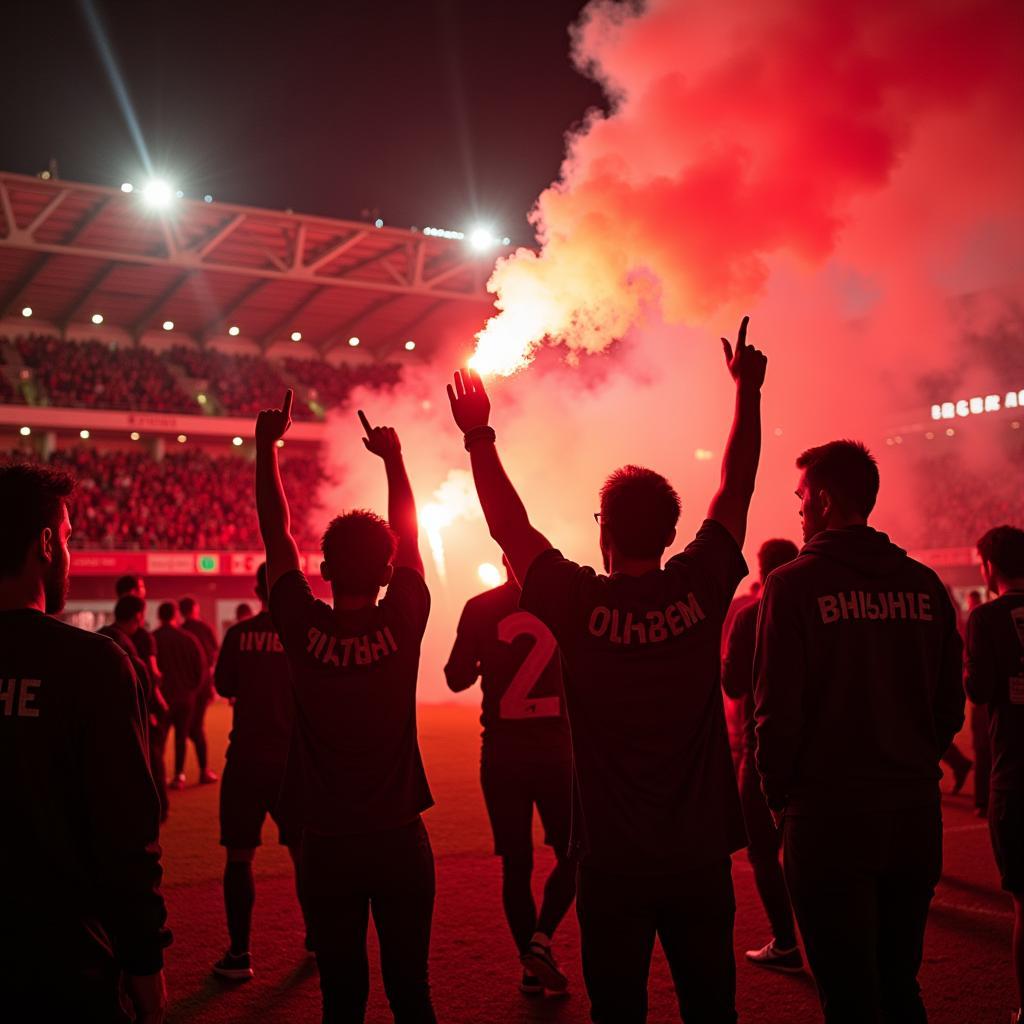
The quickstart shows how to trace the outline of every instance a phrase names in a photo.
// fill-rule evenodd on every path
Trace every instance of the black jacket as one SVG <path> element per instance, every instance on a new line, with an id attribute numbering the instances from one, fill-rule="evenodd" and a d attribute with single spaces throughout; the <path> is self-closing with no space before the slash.
<path id="1" fill-rule="evenodd" d="M 770 808 L 805 814 L 838 813 L 850 808 L 895 808 L 916 806 L 938 799 L 939 759 L 963 723 L 962 646 L 952 602 L 937 575 L 869 526 L 822 531 L 804 547 L 799 557 L 769 575 L 760 607 L 754 672 L 757 764 Z"/>

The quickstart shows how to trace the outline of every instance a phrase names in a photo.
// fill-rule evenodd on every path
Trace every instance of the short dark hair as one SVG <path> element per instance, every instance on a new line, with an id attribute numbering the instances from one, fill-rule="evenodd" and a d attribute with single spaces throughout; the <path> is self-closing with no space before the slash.
<path id="1" fill-rule="evenodd" d="M 639 558 L 660 557 L 669 541 L 669 536 L 677 524 L 681 508 L 680 498 L 666 478 L 651 470 L 633 465 L 627 465 L 613 472 L 606 480 L 600 492 L 602 525 L 617 549 L 626 557 Z"/>
<path id="2" fill-rule="evenodd" d="M 21 572 L 32 544 L 46 527 L 55 528 L 59 525 L 62 507 L 74 490 L 75 480 L 70 474 L 47 466 L 24 463 L 14 463 L 0 467 L 0 577 L 14 576 Z"/>
<path id="3" fill-rule="evenodd" d="M 236 605 L 235 615 L 236 619 L 240 620 L 244 618 L 252 616 L 252 607 L 247 603 L 243 602 Z"/>
<path id="4" fill-rule="evenodd" d="M 114 617 L 116 622 L 125 622 L 133 619 L 141 613 L 145 611 L 146 604 L 142 599 L 135 595 L 130 594 L 122 597 L 117 601 L 114 610 Z"/>
<path id="5" fill-rule="evenodd" d="M 263 603 L 269 603 L 269 595 L 267 583 L 267 566 L 265 561 L 257 567 L 255 589 L 257 594 Z"/>
<path id="6" fill-rule="evenodd" d="M 138 589 L 141 581 L 141 576 L 134 574 L 127 574 L 118 578 L 115 585 L 116 594 L 120 597 L 130 593 Z"/>
<path id="7" fill-rule="evenodd" d="M 796 461 L 797 468 L 804 470 L 811 487 L 825 489 L 842 512 L 867 517 L 874 507 L 879 489 L 880 479 L 876 460 L 862 442 L 845 439 L 835 441 L 804 451 Z"/>
<path id="8" fill-rule="evenodd" d="M 1016 579 L 1024 576 L 1024 530 L 1008 525 L 1000 525 L 989 530 L 977 541 L 977 549 L 981 558 L 992 566 L 1004 579 Z"/>
<path id="9" fill-rule="evenodd" d="M 387 568 L 393 560 L 397 547 L 397 538 L 387 522 L 372 511 L 356 509 L 335 517 L 328 526 L 323 536 L 321 547 L 332 585 L 337 592 L 349 595 L 363 595 L 375 593 Z"/>
<path id="10" fill-rule="evenodd" d="M 761 578 L 766 578 L 774 569 L 795 559 L 800 551 L 794 542 L 787 539 L 776 538 L 767 540 L 761 545 L 757 555 Z"/>
<path id="11" fill-rule="evenodd" d="M 159 620 L 163 623 L 170 623 L 175 617 L 177 609 L 173 601 L 165 601 L 159 605 L 157 613 Z"/>
<path id="12" fill-rule="evenodd" d="M 178 605 L 180 611 L 183 617 L 186 617 L 192 613 L 196 607 L 197 603 L 195 599 L 187 596 L 180 599 Z"/>

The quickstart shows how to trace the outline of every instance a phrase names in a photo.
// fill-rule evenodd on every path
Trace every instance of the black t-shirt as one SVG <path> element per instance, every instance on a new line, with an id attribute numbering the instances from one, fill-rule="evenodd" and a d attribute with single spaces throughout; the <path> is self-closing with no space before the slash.
<path id="1" fill-rule="evenodd" d="M 335 610 L 314 597 L 304 575 L 295 569 L 278 579 L 271 592 L 270 610 L 290 662 L 296 700 L 295 732 L 299 779 L 289 779 L 289 788 L 295 785 L 303 825 L 323 834 L 359 834 L 406 825 L 433 803 L 421 761 L 416 728 L 416 690 L 421 644 L 431 601 L 422 575 L 408 568 L 397 568 L 384 598 L 378 604 L 354 611 Z"/>
<path id="2" fill-rule="evenodd" d="M 1011 592 L 973 610 L 968 620 L 965 683 L 968 694 L 974 702 L 988 705 L 992 753 L 991 789 L 1024 792 L 1024 592 Z"/>
<path id="3" fill-rule="evenodd" d="M 269 612 L 262 610 L 259 614 L 234 625 L 226 632 L 215 668 L 215 685 L 218 693 L 234 701 L 233 723 L 227 755 L 229 761 L 250 764 L 277 766 L 283 771 L 287 760 L 294 713 L 294 700 L 288 659 Z"/>
<path id="4" fill-rule="evenodd" d="M 725 645 L 722 679 L 723 688 L 729 697 L 740 701 L 744 755 L 748 760 L 747 767 L 753 768 L 753 757 L 756 746 L 753 686 L 753 672 L 759 605 L 759 597 L 745 602 L 733 615 Z"/>
<path id="5" fill-rule="evenodd" d="M 144 694 L 147 709 L 152 710 L 153 702 L 153 687 L 151 675 L 148 665 L 140 658 L 132 636 L 123 630 L 115 623 L 111 623 L 96 632 L 112 639 L 128 656 Z"/>
<path id="6" fill-rule="evenodd" d="M 164 928 L 166 913 L 160 890 L 159 803 L 151 775 L 142 694 L 127 655 L 111 639 L 69 626 L 33 610 L 0 612 L 0 844 L 0 970 L 0 991 L 33 984 L 33 978 L 60 985 L 61 969 L 100 965 L 112 955 L 130 974 L 149 974 L 159 969 L 169 935 Z"/>
<path id="7" fill-rule="evenodd" d="M 189 633 L 178 627 L 166 624 L 159 627 L 153 634 L 161 678 L 160 689 L 170 705 L 192 702 L 206 680 L 208 671 L 205 654 L 199 642 Z"/>
<path id="8" fill-rule="evenodd" d="M 485 750 L 531 753 L 562 758 L 570 757 L 570 741 L 556 640 L 549 629 L 532 614 L 520 608 L 520 591 L 514 584 L 508 583 L 468 600 L 460 619 L 455 642 L 445 673 L 465 681 L 481 676 L 483 737 Z"/>
<path id="9" fill-rule="evenodd" d="M 155 657 L 156 652 L 152 634 L 144 627 L 139 627 L 131 638 L 133 644 L 140 658 L 149 666 L 151 658 Z"/>
<path id="10" fill-rule="evenodd" d="M 745 834 L 727 736 L 720 684 L 720 632 L 729 603 L 747 568 L 733 537 L 717 522 L 707 520 L 689 546 L 660 569 L 641 576 L 599 576 L 550 550 L 537 557 L 527 575 L 521 603 L 549 626 L 558 641 L 563 661 L 563 678 L 572 733 L 577 799 L 573 844 L 588 863 L 613 870 L 637 872 L 675 871 L 714 862 L 745 845 Z"/>

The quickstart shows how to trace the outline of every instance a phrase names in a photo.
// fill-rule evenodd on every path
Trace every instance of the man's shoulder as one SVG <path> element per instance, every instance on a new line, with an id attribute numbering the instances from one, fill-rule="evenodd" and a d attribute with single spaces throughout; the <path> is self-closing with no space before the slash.
<path id="1" fill-rule="evenodd" d="M 131 664 L 128 654 L 113 637 L 104 633 L 86 630 L 47 616 L 41 627 L 46 647 L 68 664 L 90 675 L 95 674 L 97 682 L 101 683 L 124 672 Z"/>
<path id="2" fill-rule="evenodd" d="M 744 603 L 735 613 L 733 621 L 733 628 L 746 628 L 756 624 L 758 614 L 760 605 L 760 598 L 755 598 Z"/>

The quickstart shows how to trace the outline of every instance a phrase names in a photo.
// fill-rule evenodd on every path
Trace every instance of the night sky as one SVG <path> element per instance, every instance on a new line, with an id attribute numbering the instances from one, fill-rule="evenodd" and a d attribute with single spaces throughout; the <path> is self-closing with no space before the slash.
<path id="1" fill-rule="evenodd" d="M 532 238 L 525 216 L 537 195 L 558 173 L 565 131 L 603 97 L 599 88 L 571 68 L 568 28 L 584 5 L 582 0 L 483 2 L 479 0 L 339 0 L 335 2 L 213 3 L 94 0 L 155 166 L 188 195 L 349 218 L 377 209 L 388 224 L 465 228 L 477 219 L 522 242 Z M 55 156 L 63 178 L 114 185 L 146 175 L 80 2 L 14 0 L 5 11 L 6 54 L 0 68 L 3 131 L 0 135 L 0 169 L 37 173 Z"/>

